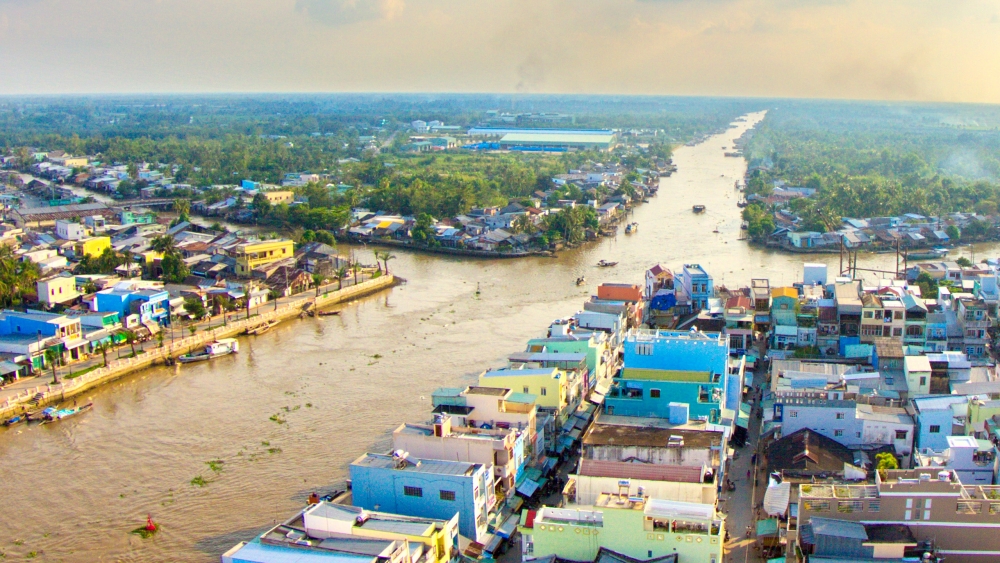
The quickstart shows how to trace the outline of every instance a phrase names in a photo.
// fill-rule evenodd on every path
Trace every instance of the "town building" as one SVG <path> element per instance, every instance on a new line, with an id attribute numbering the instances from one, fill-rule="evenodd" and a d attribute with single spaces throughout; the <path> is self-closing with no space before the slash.
<path id="1" fill-rule="evenodd" d="M 361 456 L 349 465 L 354 504 L 367 510 L 379 510 L 411 516 L 449 520 L 459 515 L 459 533 L 474 541 L 479 541 L 486 536 L 489 513 L 496 501 L 492 474 L 488 467 L 481 464 L 456 461 L 422 459 L 410 456 L 403 452 L 396 452 L 391 455 L 369 453 Z"/>
<path id="2" fill-rule="evenodd" d="M 917 468 L 910 470 L 888 470 L 875 472 L 875 484 L 825 483 L 799 485 L 798 522 L 798 545 L 804 544 L 808 524 L 815 517 L 868 524 L 891 524 L 908 526 L 917 542 L 929 542 L 945 560 L 961 563 L 978 563 L 992 557 L 1000 557 L 1000 535 L 993 532 L 1000 526 L 1000 504 L 995 499 L 1000 498 L 1000 487 L 963 484 L 954 472 L 937 468 Z"/>
<path id="3" fill-rule="evenodd" d="M 544 428 L 537 425 L 538 409 L 535 403 L 536 396 L 507 389 L 472 386 L 464 388 L 441 388 L 434 391 L 432 395 L 433 415 L 450 415 L 452 427 L 482 427 L 486 425 L 491 428 L 517 429 L 527 434 L 526 450 L 528 458 L 533 458 L 545 449 Z"/>
<path id="4" fill-rule="evenodd" d="M 235 271 L 238 276 L 245 277 L 250 276 L 253 270 L 259 266 L 273 262 L 293 257 L 293 241 L 283 239 L 255 242 L 247 242 L 236 245 L 229 253 L 236 261 Z"/>
<path id="5" fill-rule="evenodd" d="M 41 279 L 36 282 L 36 289 L 39 302 L 49 307 L 56 305 L 71 303 L 77 299 L 81 294 L 77 289 L 76 279 L 72 276 L 62 274 Z"/>
<path id="6" fill-rule="evenodd" d="M 575 505 L 563 508 L 545 506 L 537 511 L 523 511 L 521 527 L 523 560 L 531 560 L 552 556 L 569 561 L 594 561 L 602 548 L 642 561 L 675 555 L 674 562 L 719 563 L 723 561 L 725 530 L 725 516 L 716 512 L 714 505 L 664 500 L 642 496 L 630 496 L 609 492 L 600 496 L 593 505 Z"/>
<path id="7" fill-rule="evenodd" d="M 498 493 L 507 497 L 512 496 L 520 472 L 524 470 L 527 460 L 525 453 L 526 433 L 516 429 L 488 429 L 452 426 L 450 415 L 436 415 L 433 424 L 421 424 L 403 423 L 393 433 L 393 450 L 405 451 L 418 458 L 454 460 L 480 464 L 492 469 Z"/>
<path id="8" fill-rule="evenodd" d="M 685 264 L 681 272 L 678 273 L 677 280 L 683 289 L 684 293 L 690 298 L 692 309 L 696 311 L 707 308 L 709 299 L 715 296 L 715 291 L 713 278 L 698 264 Z"/>
<path id="9" fill-rule="evenodd" d="M 96 258 L 100 256 L 107 250 L 111 249 L 111 237 L 101 236 L 79 239 L 74 246 L 74 253 L 79 258 L 87 257 Z"/>

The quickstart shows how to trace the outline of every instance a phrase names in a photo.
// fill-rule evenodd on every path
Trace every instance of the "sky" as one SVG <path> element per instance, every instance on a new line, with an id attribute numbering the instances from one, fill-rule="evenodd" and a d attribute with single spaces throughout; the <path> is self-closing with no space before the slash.
<path id="1" fill-rule="evenodd" d="M 1000 0 L 0 0 L 0 94 L 187 92 L 492 92 L 687 95 L 905 100 L 1000 103 Z"/>

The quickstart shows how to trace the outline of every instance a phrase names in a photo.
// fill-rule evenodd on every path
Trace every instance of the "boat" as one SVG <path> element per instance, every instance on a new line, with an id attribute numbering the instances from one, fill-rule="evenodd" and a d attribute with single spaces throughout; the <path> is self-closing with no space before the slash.
<path id="1" fill-rule="evenodd" d="M 603 259 L 599 261 L 597 265 L 600 267 L 611 267 L 616 266 L 618 262 L 610 262 Z"/>
<path id="2" fill-rule="evenodd" d="M 945 248 L 938 247 L 924 251 L 919 251 L 907 254 L 907 259 L 911 260 L 938 259 L 943 258 L 950 252 Z"/>
<path id="3" fill-rule="evenodd" d="M 716 227 L 712 232 L 717 234 L 718 233 L 720 232 L 718 227 Z"/>
<path id="4" fill-rule="evenodd" d="M 49 407 L 42 410 L 42 424 L 62 420 L 87 411 L 93 408 L 93 403 L 91 402 L 79 407 L 75 407 L 66 409 L 58 409 L 54 407 Z"/>
<path id="5" fill-rule="evenodd" d="M 339 311 L 321 311 L 317 314 L 320 316 L 339 316 L 342 312 L 338 310 Z"/>
<path id="6" fill-rule="evenodd" d="M 209 360 L 213 358 L 239 352 L 239 345 L 237 340 L 232 338 L 224 338 L 211 343 L 207 345 L 202 352 L 182 355 L 177 359 L 182 363 L 190 363 Z"/>
<path id="7" fill-rule="evenodd" d="M 576 279 L 576 282 L 575 282 L 577 286 L 581 286 L 586 283 L 586 280 L 584 276 L 581 276 Z"/>
<path id="8" fill-rule="evenodd" d="M 27 422 L 27 414 L 20 414 L 9 418 L 7 420 L 3 421 L 3 425 L 7 427 L 13 426 L 17 424 Z"/>
<path id="9" fill-rule="evenodd" d="M 273 327 L 279 323 L 273 320 L 249 329 L 247 329 L 246 334 L 249 335 L 261 335 L 269 331 Z"/>
<path id="10" fill-rule="evenodd" d="M 627 224 L 625 230 L 625 234 L 631 234 L 633 231 L 633 224 L 629 223 L 631 224 Z"/>
<path id="11" fill-rule="evenodd" d="M 706 209 L 707 208 L 703 205 L 694 205 L 691 210 L 695 213 L 703 213 Z"/>

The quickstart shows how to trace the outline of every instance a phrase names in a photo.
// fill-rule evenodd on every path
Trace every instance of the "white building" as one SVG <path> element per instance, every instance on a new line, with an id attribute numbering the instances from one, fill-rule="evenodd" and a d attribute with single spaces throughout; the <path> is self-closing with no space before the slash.
<path id="1" fill-rule="evenodd" d="M 87 231 L 84 225 L 77 222 L 73 222 L 64 220 L 56 220 L 56 233 L 59 238 L 66 240 L 80 240 L 87 237 Z"/>

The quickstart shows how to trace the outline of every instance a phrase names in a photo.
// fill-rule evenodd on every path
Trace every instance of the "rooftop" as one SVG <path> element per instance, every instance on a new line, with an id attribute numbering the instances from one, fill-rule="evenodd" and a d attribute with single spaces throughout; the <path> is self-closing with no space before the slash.
<path id="1" fill-rule="evenodd" d="M 585 446 L 608 446 L 612 445 L 623 446 L 658 447 L 667 448 L 672 437 L 679 437 L 683 439 L 683 448 L 702 448 L 719 447 L 722 442 L 722 433 L 708 430 L 696 430 L 676 428 L 663 428 L 643 426 L 628 426 L 595 422 L 583 437 L 582 441 Z"/>
<path id="2" fill-rule="evenodd" d="M 377 468 L 430 474 L 460 476 L 470 476 L 482 468 L 482 464 L 478 464 L 456 461 L 419 459 L 411 457 L 405 459 L 401 459 L 391 455 L 367 453 L 361 456 L 350 465 L 355 466 Z"/>

